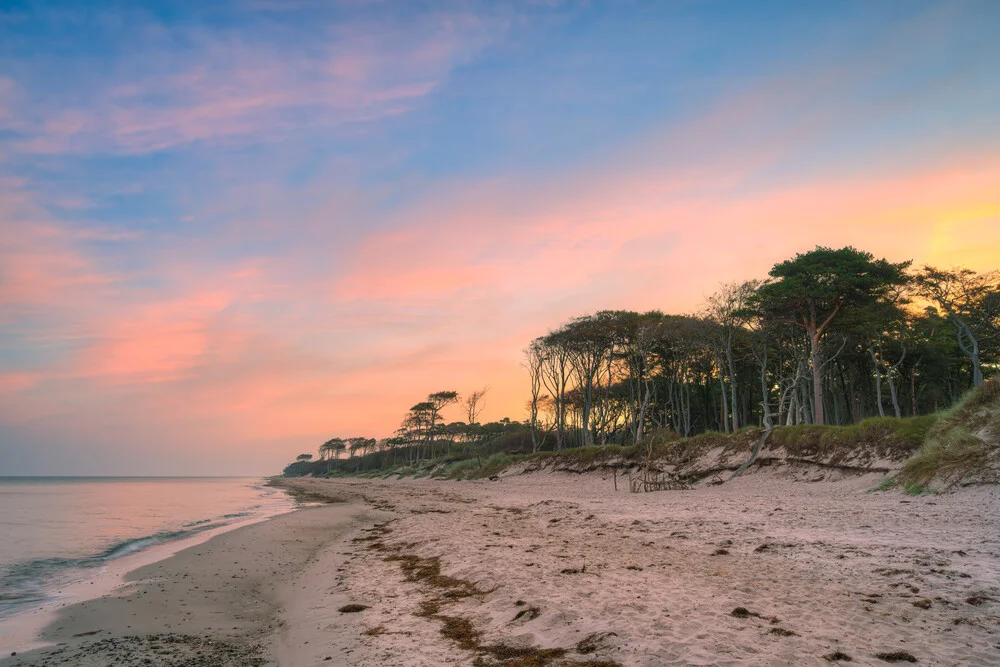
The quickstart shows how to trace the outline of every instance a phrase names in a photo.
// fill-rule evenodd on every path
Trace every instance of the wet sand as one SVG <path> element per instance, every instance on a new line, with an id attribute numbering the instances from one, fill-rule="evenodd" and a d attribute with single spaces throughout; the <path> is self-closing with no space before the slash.
<path id="1" fill-rule="evenodd" d="M 0 665 L 383 665 L 599 664 L 604 665 L 782 665 L 825 664 L 851 656 L 853 663 L 883 665 L 892 660 L 939 665 L 1000 665 L 1000 488 L 977 487 L 939 496 L 908 497 L 897 492 L 867 493 L 878 479 L 858 477 L 811 483 L 789 481 L 778 472 L 760 472 L 717 487 L 637 494 L 614 490 L 612 478 L 544 472 L 487 482 L 344 480 L 297 480 L 288 482 L 309 493 L 352 499 L 347 503 L 304 510 L 227 533 L 130 575 L 133 584 L 116 594 L 66 609 L 44 637 L 66 645 L 0 661 Z"/>
<path id="2" fill-rule="evenodd" d="M 322 554 L 336 553 L 335 545 L 347 538 L 364 520 L 366 509 L 360 505 L 338 504 L 296 511 L 226 533 L 126 575 L 126 584 L 113 593 L 59 610 L 54 622 L 43 631 L 41 639 L 55 646 L 0 659 L 0 665 L 123 665 L 266 665 L 271 648 L 283 630 L 279 613 L 311 563 Z"/>

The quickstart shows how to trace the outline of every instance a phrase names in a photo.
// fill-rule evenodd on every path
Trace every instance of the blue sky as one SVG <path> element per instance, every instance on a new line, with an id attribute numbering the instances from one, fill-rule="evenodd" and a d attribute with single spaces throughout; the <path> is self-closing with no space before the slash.
<path id="1" fill-rule="evenodd" d="M 446 386 L 465 391 L 487 384 L 497 387 L 486 412 L 520 418 L 524 380 L 517 365 L 521 346 L 568 317 L 607 306 L 693 310 L 717 282 L 762 275 L 773 263 L 817 243 L 861 246 L 891 258 L 991 268 L 1000 252 L 997 181 L 1000 170 L 1000 4 L 993 2 L 329 2 L 262 0 L 224 3 L 6 3 L 0 13 L 0 451 L 1 472 L 268 472 L 318 438 L 389 434 L 413 399 Z"/>

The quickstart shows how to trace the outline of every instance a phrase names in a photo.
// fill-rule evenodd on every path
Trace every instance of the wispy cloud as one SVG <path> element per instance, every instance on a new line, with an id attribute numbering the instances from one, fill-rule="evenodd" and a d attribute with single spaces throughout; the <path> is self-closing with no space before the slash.
<path id="1" fill-rule="evenodd" d="M 7 144 L 17 152 L 48 154 L 91 152 L 146 153 L 199 142 L 222 143 L 274 142 L 289 136 L 326 131 L 405 113 L 437 89 L 452 71 L 503 35 L 507 20 L 494 15 L 458 11 L 422 13 L 387 23 L 362 17 L 341 21 L 298 42 L 279 27 L 265 23 L 250 31 L 209 30 L 200 26 L 173 27 L 145 22 L 132 26 L 128 66 L 119 66 L 105 77 L 87 82 L 87 88 L 68 91 L 46 89 L 41 80 L 26 78 L 33 68 L 24 66 L 25 80 L 0 79 L 0 119 L 16 136 Z"/>

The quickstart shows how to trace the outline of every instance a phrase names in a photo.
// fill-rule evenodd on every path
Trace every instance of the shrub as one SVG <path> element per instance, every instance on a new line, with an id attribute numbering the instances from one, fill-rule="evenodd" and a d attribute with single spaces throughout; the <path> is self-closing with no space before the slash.
<path id="1" fill-rule="evenodd" d="M 897 484 L 897 479 L 890 477 L 885 477 L 874 487 L 868 490 L 873 492 L 876 491 L 887 491 L 893 489 Z"/>

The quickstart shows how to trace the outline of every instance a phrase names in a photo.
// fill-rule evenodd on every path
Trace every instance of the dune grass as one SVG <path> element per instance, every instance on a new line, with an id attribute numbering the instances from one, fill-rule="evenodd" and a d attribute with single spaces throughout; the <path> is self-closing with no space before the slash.
<path id="1" fill-rule="evenodd" d="M 976 389 L 968 393 L 951 408 L 943 412 L 935 425 L 929 432 L 919 452 L 905 462 L 898 478 L 906 485 L 929 485 L 935 480 L 947 487 L 988 470 L 992 459 L 996 458 L 998 449 L 997 440 L 1000 436 L 1000 376 L 996 376 Z"/>

